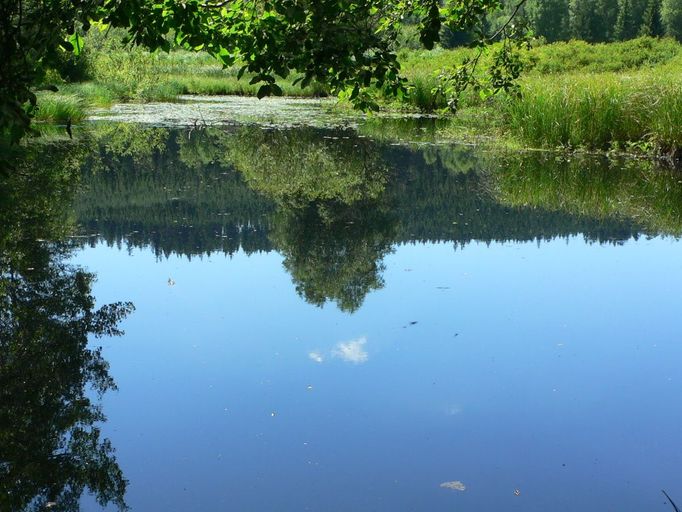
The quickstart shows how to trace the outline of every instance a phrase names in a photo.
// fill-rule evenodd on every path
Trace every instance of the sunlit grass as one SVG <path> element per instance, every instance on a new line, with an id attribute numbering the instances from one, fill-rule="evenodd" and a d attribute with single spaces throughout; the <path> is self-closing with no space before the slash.
<path id="1" fill-rule="evenodd" d="M 461 99 L 459 113 L 444 134 L 476 133 L 517 140 L 529 146 L 648 152 L 674 154 L 682 145 L 682 46 L 671 39 L 640 38 L 627 42 L 592 45 L 578 40 L 539 46 L 523 53 L 526 70 L 521 81 L 521 97 L 498 96 L 483 102 L 474 91 L 467 91 Z M 83 118 L 88 107 L 109 105 L 116 102 L 175 101 L 179 95 L 256 95 L 260 84 L 251 84 L 248 74 L 238 80 L 239 65 L 224 68 L 208 55 L 183 51 L 149 53 L 138 49 L 116 49 L 88 55 L 90 81 L 60 85 L 60 93 L 41 94 L 37 120 L 61 123 L 69 119 L 75 122 Z M 386 109 L 425 112 L 439 112 L 446 108 L 445 99 L 436 93 L 439 72 L 458 64 L 473 53 L 472 49 L 445 50 L 438 48 L 432 51 L 405 49 L 399 51 L 403 74 L 408 80 L 409 93 L 403 99 L 379 98 Z M 306 97 L 329 95 L 330 91 L 323 85 L 314 83 L 305 88 L 293 84 L 293 76 L 279 82 L 284 95 Z M 484 69 L 491 55 L 485 54 L 479 67 Z"/>
<path id="2" fill-rule="evenodd" d="M 672 76 L 648 71 L 629 75 L 608 73 L 529 78 L 523 82 L 521 98 L 514 98 L 503 102 L 508 127 L 513 134 L 530 143 L 545 146 L 583 147 L 590 149 L 616 149 L 620 146 L 641 145 L 638 149 L 647 150 L 646 144 L 662 152 L 672 151 L 682 146 L 682 73 Z"/>
<path id="3" fill-rule="evenodd" d="M 41 93 L 38 98 L 38 107 L 35 113 L 35 120 L 40 121 L 63 124 L 69 121 L 75 123 L 83 120 L 86 116 L 86 112 L 84 107 L 84 103 L 81 97 L 75 95 L 71 95 L 48 93 Z"/>

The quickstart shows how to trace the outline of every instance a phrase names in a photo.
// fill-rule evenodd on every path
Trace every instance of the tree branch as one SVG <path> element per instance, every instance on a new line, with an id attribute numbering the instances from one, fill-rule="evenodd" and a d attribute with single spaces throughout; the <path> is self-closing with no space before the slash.
<path id="1" fill-rule="evenodd" d="M 496 39 L 502 34 L 511 23 L 518 13 L 521 8 L 525 4 L 527 0 L 520 0 L 514 9 L 510 17 L 500 29 L 488 39 L 492 41 Z"/>

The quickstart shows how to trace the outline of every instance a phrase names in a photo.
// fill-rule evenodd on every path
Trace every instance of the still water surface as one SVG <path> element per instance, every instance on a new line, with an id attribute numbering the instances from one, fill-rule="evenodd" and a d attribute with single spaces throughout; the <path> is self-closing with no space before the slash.
<path id="1" fill-rule="evenodd" d="M 73 225 L 68 252 L 45 256 L 97 275 L 90 288 L 98 306 L 130 300 L 136 309 L 115 319 L 125 336 L 90 338 L 90 349 L 101 345 L 107 373 L 119 388 L 97 396 L 86 382 L 85 393 L 108 419 L 94 422 L 115 451 L 108 454 L 127 484 L 104 484 L 99 494 L 85 481 L 83 496 L 62 509 L 96 511 L 119 494 L 134 511 L 230 510 L 241 511 L 482 511 L 671 511 L 660 489 L 682 502 L 682 377 L 682 331 L 679 292 L 682 287 L 682 190 L 677 173 L 632 163 L 526 155 L 501 155 L 459 146 L 395 146 L 359 129 L 233 127 L 189 130 L 123 125 L 94 134 L 77 158 L 80 180 L 66 204 Z M 40 499 L 63 503 L 58 489 L 52 489 Z M 5 490 L 18 496 L 24 491 L 10 484 Z"/>

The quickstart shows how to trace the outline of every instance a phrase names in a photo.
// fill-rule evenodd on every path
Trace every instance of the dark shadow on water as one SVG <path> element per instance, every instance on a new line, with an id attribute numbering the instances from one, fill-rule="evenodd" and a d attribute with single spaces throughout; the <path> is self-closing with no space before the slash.
<path id="1" fill-rule="evenodd" d="M 50 169 L 41 166 L 45 153 L 26 153 L 8 176 L 0 180 L 0 364 L 0 511 L 44 510 L 78 511 L 83 492 L 90 492 L 101 505 L 111 504 L 125 510 L 126 481 L 114 455 L 114 447 L 101 435 L 100 426 L 105 418 L 96 398 L 116 387 L 100 350 L 88 344 L 92 338 L 121 335 L 116 325 L 134 308 L 131 303 L 116 303 L 97 308 L 91 290 L 95 275 L 67 262 L 74 247 L 63 240 L 74 228 L 71 208 L 79 177 L 77 164 L 83 156 L 78 148 L 51 147 L 50 152 Z"/>

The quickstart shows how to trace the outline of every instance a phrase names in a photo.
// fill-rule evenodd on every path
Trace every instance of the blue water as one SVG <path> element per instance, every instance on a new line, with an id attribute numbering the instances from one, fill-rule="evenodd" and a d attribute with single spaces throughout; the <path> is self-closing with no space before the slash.
<path id="1" fill-rule="evenodd" d="M 277 252 L 191 259 L 175 256 L 158 259 L 145 250 L 122 251 L 101 244 L 78 253 L 77 261 L 99 275 L 94 294 L 104 303 L 125 297 L 135 303 L 138 311 L 123 323 L 127 336 L 107 344 L 104 354 L 120 389 L 103 400 L 108 420 L 103 430 L 117 448 L 118 460 L 130 482 L 126 500 L 136 510 L 603 510 L 636 511 L 669 509 L 659 489 L 681 495 L 682 425 L 680 364 L 682 345 L 678 292 L 682 287 L 682 264 L 679 241 L 657 238 L 612 245 L 587 244 L 579 237 L 540 243 L 473 243 L 462 249 L 446 243 L 398 245 L 385 259 L 385 287 L 369 295 L 359 312 L 347 315 L 332 304 L 320 309 L 299 298 Z M 464 492 L 439 486 L 449 481 L 461 481 Z"/>
<path id="2" fill-rule="evenodd" d="M 500 154 L 466 146 L 399 144 L 353 129 L 247 127 L 174 129 L 108 124 L 93 127 L 88 138 L 39 145 L 24 160 L 25 171 L 4 176 L 0 190 L 0 382 L 0 512 L 44 510 L 96 512 L 125 504 L 138 512 L 223 511 L 374 511 L 673 512 L 661 489 L 682 504 L 682 298 L 682 181 L 678 172 L 641 162 L 548 154 Z"/>

